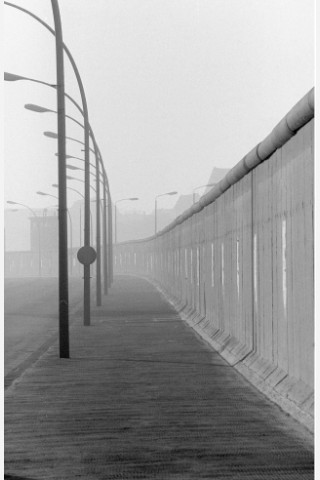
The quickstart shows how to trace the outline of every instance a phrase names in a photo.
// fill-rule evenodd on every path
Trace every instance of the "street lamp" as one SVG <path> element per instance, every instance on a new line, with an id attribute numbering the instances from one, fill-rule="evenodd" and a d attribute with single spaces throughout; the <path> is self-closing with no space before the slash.
<path id="1" fill-rule="evenodd" d="M 89 177 L 89 131 L 91 130 L 92 136 L 94 141 L 94 136 L 89 124 L 87 101 L 81 77 L 79 71 L 72 55 L 68 48 L 62 41 L 61 25 L 58 5 L 57 0 L 51 0 L 54 17 L 55 30 L 52 28 L 40 18 L 25 8 L 6 2 L 4 3 L 25 13 L 33 18 L 41 24 L 56 37 L 57 61 L 57 68 L 60 72 L 60 76 L 57 74 L 57 84 L 62 86 L 58 91 L 58 98 L 64 90 L 64 81 L 60 84 L 59 80 L 63 80 L 61 73 L 63 70 L 63 60 L 62 49 L 64 50 L 69 59 L 78 83 L 82 102 L 82 110 L 65 92 L 64 95 L 71 99 L 80 110 L 84 118 L 85 176 L 85 246 L 90 247 L 90 224 L 89 216 L 90 200 Z M 90 325 L 90 265 L 84 265 L 84 325 Z M 109 185 L 102 159 L 99 149 L 97 147 L 101 164 L 103 169 L 105 185 L 108 185 L 109 209 L 109 216 L 112 215 L 111 206 L 111 197 Z M 112 261 L 110 263 L 110 273 L 108 281 L 111 283 L 113 277 L 112 272 Z M 59 102 L 58 104 L 59 117 L 65 114 L 63 109 L 59 108 Z M 110 259 L 112 260 L 112 236 L 111 238 Z M 59 285 L 62 291 L 63 284 L 60 281 L 60 274 L 59 276 Z M 60 335 L 60 345 L 63 340 L 63 335 Z M 59 146 L 59 159 L 61 156 L 61 149 Z M 69 350 L 69 345 L 66 343 L 66 350 Z M 68 306 L 68 300 L 64 303 Z M 65 161 L 65 150 L 63 158 Z M 113 235 L 111 229 L 109 234 Z M 65 321 L 61 323 L 65 326 Z M 62 162 L 62 158 L 58 163 Z M 61 313 L 60 319 L 63 317 Z M 60 127 L 59 132 L 62 132 Z M 110 218 L 109 222 L 113 220 Z M 96 142 L 94 142 L 96 148 Z"/>
<path id="2" fill-rule="evenodd" d="M 67 164 L 66 167 L 68 169 L 76 171 L 83 171 L 85 170 L 79 167 L 75 167 L 77 166 Z M 80 182 L 85 183 L 84 180 L 72 177 L 67 177 L 67 178 L 80 181 Z M 94 172 L 90 172 L 90 173 L 93 177 L 97 178 L 96 174 Z M 96 193 L 97 189 L 90 185 L 90 189 L 91 187 Z M 100 181 L 100 183 L 104 183 L 102 182 Z"/>
<path id="3" fill-rule="evenodd" d="M 40 223 L 38 215 L 36 215 L 35 211 L 31 208 L 28 205 L 12 201 L 7 201 L 8 204 L 13 205 L 18 205 L 22 206 L 30 211 L 31 211 L 32 215 L 36 218 L 35 222 L 38 230 L 38 269 L 39 277 L 43 276 L 42 275 L 42 270 L 41 251 L 41 240 L 40 227 Z"/>
<path id="4" fill-rule="evenodd" d="M 101 152 L 100 151 L 95 140 L 94 135 L 91 128 L 91 133 L 95 148 L 94 152 L 96 156 L 96 161 L 98 157 L 99 157 L 103 172 L 104 197 L 103 202 L 104 215 L 103 216 L 103 235 L 105 248 L 104 263 L 105 280 L 104 285 L 104 293 L 107 294 L 108 292 L 108 286 L 111 286 L 113 279 L 113 247 L 112 236 L 113 238 L 112 229 L 112 205 L 110 189 L 108 180 L 102 160 Z M 108 242 L 107 240 L 107 236 L 106 213 L 108 208 Z M 107 268 L 107 263 L 109 263 L 109 268 Z M 108 197 L 108 205 L 106 201 Z M 98 187 L 97 189 L 97 196 L 98 194 Z"/>
<path id="5" fill-rule="evenodd" d="M 96 234 L 98 238 L 97 241 L 97 275 L 96 279 L 97 285 L 97 305 L 101 307 L 101 274 L 100 263 L 101 259 L 100 238 L 100 213 L 97 209 L 97 227 Z M 95 176 L 96 180 L 96 193 L 98 197 L 100 196 L 99 173 L 99 160 L 97 147 L 91 127 L 89 126 L 91 136 L 95 146 L 95 150 L 89 149 L 95 154 L 96 160 L 96 166 L 91 163 L 88 164 L 96 169 L 97 174 L 95 174 L 89 170 L 89 174 Z M 106 234 L 105 230 L 106 220 L 107 219 L 103 218 L 104 226 L 103 234 L 104 248 L 104 266 L 105 288 L 105 295 L 107 292 L 108 274 L 107 259 L 107 255 Z M 44 113 L 48 112 L 57 114 L 57 111 L 48 108 L 33 104 L 26 104 L 24 108 L 39 113 Z M 83 169 L 67 164 L 67 168 L 75 170 L 82 170 L 85 175 L 85 191 L 86 189 L 86 184 L 88 180 L 86 173 L 87 168 Z M 78 120 L 66 114 L 66 117 L 77 124 L 82 128 L 86 128 Z M 50 132 L 44 132 L 44 135 L 50 138 L 57 139 L 57 133 L 48 131 Z M 68 97 L 80 111 L 84 116 L 82 109 L 72 97 L 68 96 Z M 82 145 L 86 145 L 84 143 L 76 139 L 70 137 L 66 137 L 67 139 L 72 140 Z M 85 199 L 85 218 L 88 213 L 88 203 Z M 84 275 L 86 288 L 88 288 L 88 282 L 86 280 L 86 275 Z M 79 158 L 68 155 L 65 158 Z M 103 164 L 101 158 L 100 162 L 103 169 L 104 170 Z M 106 215 L 106 208 L 104 208 L 104 215 Z M 103 183 L 105 188 L 105 177 Z M 86 160 L 80 159 L 79 160 L 86 162 Z M 87 225 L 86 219 L 84 224 Z"/>
<path id="6" fill-rule="evenodd" d="M 82 162 L 84 162 L 86 161 L 82 158 L 71 155 L 66 155 L 66 159 L 76 159 Z M 94 168 L 96 168 L 96 166 L 92 163 L 90 163 L 88 164 Z M 55 152 L 55 156 L 58 156 L 57 152 L 56 154 Z"/>
<path id="7" fill-rule="evenodd" d="M 101 306 L 101 256 L 100 233 L 101 232 L 100 225 L 100 212 L 98 208 L 96 211 L 96 255 L 96 282 L 97 286 L 96 290 L 97 300 L 97 306 Z M 91 188 L 90 181 L 90 173 L 89 166 L 85 164 L 85 179 L 84 183 L 85 187 L 85 217 L 90 207 L 90 192 L 89 185 Z M 99 159 L 98 155 L 96 142 L 94 141 L 96 151 L 94 151 L 96 158 L 96 190 L 95 190 L 98 201 L 100 204 L 100 178 Z M 47 131 L 43 134 L 50 138 L 56 138 L 56 132 Z M 85 144 L 81 141 L 71 137 L 65 137 L 68 139 L 84 145 Z M 87 227 L 90 228 L 90 224 L 85 227 L 85 239 L 91 236 L 86 230 Z M 89 266 L 89 281 L 90 279 L 90 264 Z M 72 169 L 78 169 L 76 166 Z M 87 286 L 90 288 L 90 285 Z M 88 202 L 89 204 L 87 208 Z"/>
<path id="8" fill-rule="evenodd" d="M 72 275 L 72 250 L 73 246 L 72 239 L 72 221 L 69 209 L 67 209 L 67 212 L 70 224 L 70 256 L 69 254 L 70 260 L 70 272 Z M 58 197 L 54 195 L 45 192 L 39 191 L 36 192 L 36 193 L 41 196 L 48 196 L 53 198 L 58 199 Z"/>
<path id="9" fill-rule="evenodd" d="M 157 232 L 157 201 L 158 197 L 165 196 L 170 196 L 175 195 L 179 192 L 175 191 L 171 191 L 173 192 L 169 192 L 157 195 L 155 198 L 155 235 Z"/>
<path id="10" fill-rule="evenodd" d="M 42 84 L 55 88 L 58 86 L 56 85 L 41 81 L 42 80 L 33 79 L 19 75 L 7 72 L 4 72 L 4 81 L 10 81 L 10 82 L 23 80 L 32 81 L 32 82 Z"/>
<path id="11" fill-rule="evenodd" d="M 48 27 L 55 37 L 56 63 L 56 83 L 55 87 L 57 92 L 58 130 L 58 149 L 59 157 L 58 172 L 59 194 L 59 334 L 60 358 L 69 358 L 69 303 L 68 280 L 67 245 L 67 227 L 66 204 L 65 140 L 65 93 L 64 70 L 64 59 L 63 52 L 64 48 L 61 21 L 58 0 L 51 0 L 54 23 L 54 29 L 48 26 L 42 21 L 29 12 L 28 13 L 35 18 Z M 25 80 L 26 77 L 13 76 L 7 75 L 6 77 L 8 81 Z M 4 2 L 8 5 L 26 11 L 20 7 Z"/>
<path id="12" fill-rule="evenodd" d="M 81 169 L 78 167 L 68 164 L 67 163 L 66 168 L 67 168 L 71 170 L 84 170 L 82 169 Z"/>
<path id="13" fill-rule="evenodd" d="M 67 168 L 71 170 L 78 171 L 82 171 L 83 173 L 84 169 L 81 168 L 73 165 L 67 164 L 66 167 Z M 90 176 L 91 174 L 96 180 L 97 176 L 94 172 L 90 172 Z M 104 183 L 102 182 L 100 181 L 100 183 Z"/>
<path id="14" fill-rule="evenodd" d="M 59 138 L 58 137 L 57 133 L 49 131 L 45 131 L 44 133 L 43 131 L 43 135 L 49 138 L 55 139 Z M 67 140 L 71 140 L 82 145 L 83 145 L 83 142 L 79 140 L 72 137 L 65 136 Z M 71 118 L 70 116 L 69 118 Z"/>
<path id="15" fill-rule="evenodd" d="M 67 230 L 67 204 L 66 181 L 66 132 L 65 109 L 65 92 L 64 69 L 64 54 L 62 28 L 58 0 L 51 0 L 54 20 L 56 51 L 57 104 L 58 118 L 58 151 L 59 155 L 58 170 L 58 176 L 59 192 L 58 196 L 59 208 L 59 215 L 58 219 L 59 223 L 59 309 L 60 357 L 69 358 L 69 302 L 68 279 L 68 253 Z"/>
<path id="16" fill-rule="evenodd" d="M 90 134 L 94 145 L 94 150 L 88 146 L 88 149 L 95 154 L 96 162 L 95 166 L 90 163 L 88 164 L 95 167 L 97 172 L 96 178 L 97 190 L 96 189 L 97 196 L 100 196 L 99 191 L 99 161 L 102 168 L 103 180 L 102 182 L 105 193 L 103 207 L 104 212 L 103 219 L 103 233 L 104 255 L 104 294 L 108 294 L 108 286 L 111 286 L 113 279 L 113 257 L 112 234 L 112 204 L 109 184 L 99 148 L 95 140 L 94 134 L 89 123 Z M 84 112 L 74 99 L 66 94 L 66 95 L 74 104 L 82 114 L 84 117 Z M 101 306 L 101 289 L 97 287 L 97 304 Z M 85 177 L 87 181 L 86 171 L 87 161 L 75 156 L 67 155 L 67 158 L 74 158 L 86 162 L 85 169 Z M 86 152 L 86 146 L 84 142 L 68 137 L 71 140 L 73 140 L 85 146 L 85 147 L 82 151 Z M 51 138 L 55 138 L 55 132 L 46 132 L 45 135 Z M 40 106 L 40 110 L 36 107 L 36 111 L 49 111 L 53 111 Z M 107 238 L 107 226 L 106 221 L 107 209 L 108 211 L 108 241 Z M 99 265 L 98 270 L 97 280 L 99 280 L 100 274 L 100 267 Z M 71 117 L 68 117 L 77 123 L 82 126 L 79 122 Z M 85 218 L 86 216 L 87 209 L 85 207 Z M 100 252 L 97 252 L 97 257 L 100 256 Z M 108 204 L 105 202 L 108 196 Z M 99 228 L 96 235 L 98 235 L 100 228 Z M 87 207 L 87 201 L 86 200 L 85 205 Z M 96 283 L 100 284 L 100 280 Z"/>
<path id="17" fill-rule="evenodd" d="M 136 197 L 131 197 L 133 198 L 127 198 L 121 199 L 115 202 L 114 208 L 115 210 L 115 245 L 117 242 L 117 209 L 116 207 L 117 203 L 124 201 L 135 201 L 140 199 Z"/>
<path id="18" fill-rule="evenodd" d="M 34 104 L 26 104 L 25 103 L 24 108 L 31 111 L 39 113 L 53 113 L 57 114 L 59 113 L 55 110 L 54 110 L 44 107 Z M 84 125 L 74 118 L 66 114 L 65 117 L 71 120 L 81 127 L 83 129 L 84 129 Z M 48 134 L 45 136 L 48 136 L 52 138 L 58 138 L 54 136 L 53 137 L 53 132 L 45 132 Z M 70 98 L 72 97 L 67 96 Z M 65 137 L 68 138 L 70 137 Z"/>
<path id="19" fill-rule="evenodd" d="M 199 186 L 193 189 L 193 205 L 195 202 L 195 191 L 202 188 L 209 187 L 216 185 L 215 183 L 211 183 L 213 184 L 208 184 Z"/>

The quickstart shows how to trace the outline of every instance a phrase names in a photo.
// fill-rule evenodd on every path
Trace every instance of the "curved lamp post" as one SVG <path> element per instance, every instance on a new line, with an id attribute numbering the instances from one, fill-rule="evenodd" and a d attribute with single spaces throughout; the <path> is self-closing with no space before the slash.
<path id="1" fill-rule="evenodd" d="M 98 153 L 99 160 L 103 170 L 103 175 L 104 187 L 108 194 L 108 212 L 109 234 L 109 245 L 105 250 L 104 260 L 105 278 L 105 294 L 107 294 L 108 286 L 112 285 L 113 271 L 112 232 L 112 218 L 111 197 L 109 183 L 103 163 L 101 153 L 96 143 L 93 132 L 89 124 L 88 115 L 87 102 L 81 78 L 76 64 L 71 53 L 64 43 L 63 48 L 69 59 L 78 83 L 83 107 L 82 110 L 79 106 L 66 92 L 65 96 L 70 99 L 83 115 L 84 119 L 84 124 L 85 136 L 84 140 L 85 164 L 85 177 L 86 181 L 85 188 L 86 192 L 85 207 L 85 224 L 88 225 L 89 210 L 90 206 L 89 194 L 89 176 L 88 172 L 89 166 L 89 144 L 89 129 L 94 143 L 95 149 L 94 154 Z M 27 14 L 37 21 L 55 36 L 55 31 L 40 18 L 28 10 L 24 8 L 9 2 L 3 2 L 7 5 L 15 8 Z M 84 303 L 90 302 L 90 279 L 90 272 L 85 267 L 84 274 L 85 291 L 84 296 Z M 90 324 L 90 305 L 84 305 L 84 324 Z M 106 204 L 104 201 L 104 209 L 106 212 Z M 107 255 L 108 257 L 109 269 L 107 266 Z M 104 236 L 106 236 L 106 232 L 104 227 Z M 20 79 L 26 79 L 26 77 L 20 77 Z M 55 85 L 46 84 L 53 87 Z M 46 82 L 37 82 L 44 84 Z M 15 80 L 18 79 L 16 75 Z"/>
<path id="2" fill-rule="evenodd" d="M 72 250 L 73 246 L 72 241 L 72 221 L 69 209 L 67 209 L 67 212 L 70 224 L 70 272 L 72 275 Z M 39 191 L 36 192 L 36 193 L 41 196 L 48 196 L 53 198 L 58 199 L 58 197 L 54 195 L 45 192 Z"/>
<path id="3" fill-rule="evenodd" d="M 117 244 L 117 210 L 116 206 L 118 202 L 119 203 L 125 201 L 135 201 L 140 199 L 136 197 L 131 197 L 133 198 L 124 198 L 119 200 L 115 202 L 114 206 L 115 214 L 115 244 Z"/>
<path id="4" fill-rule="evenodd" d="M 193 191 L 193 205 L 195 202 L 195 191 L 202 188 L 214 186 L 216 184 L 214 183 L 210 184 L 208 184 L 199 186 L 194 188 Z"/>
<path id="5" fill-rule="evenodd" d="M 112 285 L 113 279 L 113 240 L 112 210 L 112 203 L 109 183 L 108 179 L 102 159 L 101 153 L 94 136 L 92 129 L 91 130 L 91 135 L 94 143 L 96 158 L 98 156 L 103 172 L 103 182 L 105 195 L 103 201 L 103 208 L 105 213 L 103 217 L 104 221 L 103 226 L 103 234 L 105 247 L 104 264 L 105 277 L 104 288 L 104 293 L 107 294 L 108 292 L 108 287 Z M 108 210 L 108 233 L 107 235 L 106 214 Z M 107 269 L 107 263 L 110 266 Z"/>
<path id="6" fill-rule="evenodd" d="M 84 162 L 86 161 L 82 158 L 71 155 L 66 155 L 66 159 L 76 159 L 82 162 Z M 93 167 L 94 169 L 95 167 L 96 166 L 92 163 L 88 164 Z M 55 157 L 56 156 L 59 154 L 55 153 Z"/>
<path id="7" fill-rule="evenodd" d="M 157 232 L 157 199 L 162 196 L 170 196 L 175 195 L 179 192 L 175 191 L 171 191 L 173 192 L 169 192 L 157 195 L 155 198 L 155 235 Z"/>
<path id="8" fill-rule="evenodd" d="M 25 109 L 38 113 L 53 113 L 57 114 L 59 113 L 55 110 L 54 110 L 44 107 L 34 104 L 25 104 L 24 107 Z M 73 117 L 66 114 L 65 117 L 71 120 L 78 125 L 83 129 L 84 129 L 84 125 Z M 52 136 L 52 138 L 57 138 L 56 136 Z M 52 135 L 48 135 L 46 136 L 50 136 Z M 70 96 L 67 97 L 71 98 Z M 49 133 L 51 132 L 46 132 Z M 67 154 L 66 157 L 67 159 Z"/>
<path id="9" fill-rule="evenodd" d="M 38 231 L 38 272 L 40 278 L 42 275 L 42 262 L 41 257 L 42 259 L 41 250 L 41 239 L 40 228 L 39 217 L 32 208 L 31 209 L 28 205 L 12 201 L 7 201 L 8 204 L 13 205 L 17 205 L 22 206 L 30 211 L 31 211 L 32 215 L 36 218 L 36 224 Z"/>
<path id="10" fill-rule="evenodd" d="M 90 134 L 94 145 L 94 150 L 89 147 L 89 150 L 95 154 L 96 162 L 96 166 L 89 162 L 89 165 L 95 167 L 98 174 L 96 177 L 97 193 L 100 186 L 98 185 L 99 179 L 99 161 L 102 168 L 103 178 L 102 182 L 105 193 L 105 197 L 103 207 L 104 212 L 103 217 L 103 222 L 104 266 L 104 294 L 108 294 L 108 286 L 110 286 L 112 282 L 112 277 L 113 263 L 112 259 L 113 255 L 112 250 L 112 214 L 110 188 L 99 148 L 96 141 L 91 127 L 89 123 Z M 55 111 L 48 108 L 33 104 L 26 104 L 24 108 L 40 113 L 50 112 L 53 113 L 58 113 Z M 101 290 L 100 273 L 98 270 L 97 281 L 97 304 L 101 306 Z M 66 94 L 64 95 L 73 103 L 84 117 L 84 112 L 75 100 L 70 95 Z M 108 215 L 109 241 L 107 241 L 107 230 L 106 221 L 107 209 L 106 198 L 108 195 Z M 53 132 L 46 132 L 44 133 L 47 137 L 57 139 L 57 134 Z M 71 158 L 86 162 L 86 160 L 81 158 L 69 155 L 66 155 L 66 158 Z M 66 116 L 83 128 L 85 126 L 70 116 Z M 85 143 L 73 138 L 69 137 L 67 138 L 85 146 Z M 49 86 L 51 86 L 44 82 L 39 82 Z M 101 253 L 97 252 L 97 258 Z M 85 208 L 85 216 L 87 211 Z M 85 152 L 85 149 L 81 150 Z M 91 172 L 89 173 L 95 175 Z"/>
<path id="11" fill-rule="evenodd" d="M 76 171 L 80 171 L 82 172 L 85 170 L 79 167 L 75 167 L 77 166 L 67 164 L 66 167 L 68 169 Z M 90 172 L 91 175 L 96 179 L 97 177 L 95 173 L 94 172 Z M 97 189 L 92 186 L 89 187 L 93 189 L 94 189 L 95 193 Z M 75 180 L 80 180 L 83 184 L 84 182 L 84 181 L 80 179 L 76 179 L 75 177 Z M 101 181 L 100 182 L 101 184 Z"/>
<path id="12" fill-rule="evenodd" d="M 96 280 L 97 286 L 96 290 L 97 296 L 97 305 L 101 307 L 101 271 L 100 267 L 101 257 L 100 240 L 97 240 L 97 275 Z M 96 192 L 98 197 L 100 196 L 99 173 L 99 158 L 97 154 L 97 148 L 93 151 L 89 146 L 89 149 L 95 154 L 96 160 L 96 166 L 91 163 L 88 164 L 96 169 L 97 174 L 95 174 L 89 170 L 90 174 L 95 176 L 96 180 Z M 57 114 L 58 112 L 54 110 L 34 104 L 25 104 L 25 108 L 34 112 L 41 113 L 52 113 Z M 108 269 L 106 256 L 107 254 L 106 235 L 104 227 L 103 233 L 104 245 L 104 266 L 105 286 L 108 282 Z M 97 210 L 97 229 L 96 234 L 100 237 L 100 212 Z M 50 132 L 44 132 L 44 135 L 50 138 L 57 139 L 57 133 L 48 131 Z M 74 118 L 66 114 L 66 117 L 74 122 L 83 129 L 84 125 Z M 69 95 L 68 97 L 80 111 L 83 114 L 82 108 Z M 86 169 L 81 169 L 67 164 L 67 168 L 75 170 L 82 170 L 86 175 Z M 84 143 L 76 139 L 69 137 L 65 137 L 68 139 L 84 145 Z M 70 155 L 66 155 L 66 158 L 75 158 L 84 162 L 85 160 Z M 94 137 L 90 126 L 90 132 L 94 142 L 95 143 Z M 105 224 L 105 218 L 103 218 L 104 226 Z M 107 288 L 105 288 L 105 295 L 107 292 Z M 106 209 L 103 214 L 106 215 Z M 101 164 L 103 166 L 102 161 Z"/>
<path id="13" fill-rule="evenodd" d="M 64 80 L 61 84 L 64 76 L 63 57 L 63 50 L 66 53 L 71 63 L 76 76 L 81 96 L 83 107 L 84 123 L 85 157 L 86 161 L 85 168 L 86 169 L 85 176 L 86 180 L 85 189 L 85 222 L 86 226 L 85 231 L 85 245 L 89 247 L 90 243 L 89 231 L 90 227 L 89 213 L 90 203 L 89 175 L 89 124 L 87 102 L 81 78 L 78 69 L 71 53 L 67 47 L 63 42 L 61 24 L 58 4 L 57 0 L 51 0 L 54 17 L 55 29 L 53 29 L 41 19 L 28 10 L 9 2 L 4 3 L 29 15 L 40 23 L 54 35 L 56 40 L 57 62 L 57 73 L 58 111 L 58 130 L 59 138 L 58 143 L 59 163 L 65 161 L 65 119 L 64 96 Z M 84 325 L 90 325 L 90 265 L 84 265 Z M 60 220 L 66 224 L 66 217 L 65 208 L 61 208 L 61 203 L 59 200 L 59 246 L 62 240 L 62 234 L 60 237 Z M 60 301 L 60 308 L 63 316 L 68 308 L 68 298 Z M 59 289 L 68 293 L 68 280 L 60 281 L 59 277 Z M 69 343 L 63 338 L 67 335 L 61 335 L 60 341 L 65 344 L 65 351 L 67 351 L 69 356 Z M 61 269 L 63 259 L 59 257 L 59 265 Z M 64 141 L 64 149 L 62 143 L 62 129 L 64 129 L 63 139 Z M 66 195 L 66 188 L 62 184 L 63 190 Z M 61 188 L 59 175 L 59 193 Z M 64 258 L 65 263 L 68 259 Z M 68 244 L 65 240 L 63 243 Z M 66 338 L 69 339 L 69 334 Z"/>
<path id="14" fill-rule="evenodd" d="M 57 80 L 56 84 L 57 96 L 58 126 L 58 142 L 59 164 L 58 168 L 59 190 L 59 336 L 60 358 L 69 358 L 69 304 L 68 281 L 67 234 L 66 193 L 65 150 L 65 98 L 64 75 L 64 63 L 63 52 L 64 46 L 63 41 L 61 21 L 58 0 L 51 0 L 54 23 L 54 30 L 49 27 L 55 37 L 56 55 L 56 76 Z M 22 8 L 8 2 L 4 2 L 8 5 L 23 10 Z"/>
<path id="15" fill-rule="evenodd" d="M 105 281 L 105 294 L 107 294 L 107 288 L 111 285 L 113 278 L 113 259 L 112 236 L 112 217 L 111 196 L 109 184 L 105 169 L 103 163 L 101 153 L 95 141 L 94 136 L 89 124 L 87 103 L 84 89 L 81 77 L 79 71 L 71 53 L 66 45 L 62 44 L 63 48 L 69 59 L 77 80 L 82 102 L 83 108 L 81 109 L 74 100 L 65 93 L 65 94 L 77 107 L 81 112 L 84 118 L 84 127 L 85 133 L 84 140 L 85 150 L 85 177 L 86 181 L 85 186 L 85 218 L 86 232 L 89 228 L 90 191 L 89 186 L 89 129 L 91 132 L 95 147 L 99 155 L 99 159 L 103 170 L 105 190 L 108 189 L 108 211 L 109 233 L 109 249 L 108 247 L 109 272 L 107 272 L 107 254 L 104 259 L 105 267 L 105 277 L 108 281 Z M 90 267 L 84 267 L 84 325 L 90 325 Z M 3 2 L 7 5 L 17 9 L 27 14 L 44 26 L 51 34 L 56 35 L 56 32 L 46 23 L 40 18 L 28 10 L 24 8 L 9 2 Z M 86 234 L 85 243 L 90 243 L 90 238 Z M 104 209 L 106 209 L 106 205 L 104 202 Z"/>
<path id="16" fill-rule="evenodd" d="M 100 214 L 100 210 L 96 208 L 96 248 L 97 252 L 96 267 L 96 284 L 97 286 L 96 291 L 97 299 L 96 297 L 97 306 L 101 306 L 101 241 Z M 100 204 L 100 179 L 99 158 L 97 150 L 97 146 L 95 140 L 94 141 L 96 151 L 94 152 L 96 157 L 96 194 L 98 203 Z M 47 131 L 43 134 L 50 138 L 56 138 L 56 133 Z M 83 146 L 83 142 L 77 139 L 70 137 L 65 137 L 69 140 L 79 143 Z M 85 191 L 87 186 L 86 165 L 85 166 L 85 182 L 84 180 L 85 187 Z M 73 167 L 73 169 L 78 169 L 77 167 Z M 89 176 L 90 174 L 90 168 L 89 170 Z M 86 194 L 85 196 L 87 201 Z"/>

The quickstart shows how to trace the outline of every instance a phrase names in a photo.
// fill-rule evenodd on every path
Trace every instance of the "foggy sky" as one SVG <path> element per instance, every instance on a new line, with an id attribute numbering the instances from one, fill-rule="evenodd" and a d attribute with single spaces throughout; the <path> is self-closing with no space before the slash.
<path id="1" fill-rule="evenodd" d="M 153 211 L 154 195 L 175 189 L 182 194 L 192 193 L 192 189 L 207 182 L 214 167 L 230 168 L 270 132 L 275 125 L 314 84 L 313 0 L 63 0 L 59 0 L 65 41 L 72 53 L 80 71 L 87 96 L 90 122 L 101 150 L 109 179 L 113 200 L 134 196 L 140 198 L 139 202 L 121 204 L 121 209 Z M 33 103 L 56 109 L 56 94 L 53 89 L 28 82 L 6 82 L 4 88 L 5 108 L 5 200 L 12 200 L 40 208 L 52 204 L 54 199 L 39 197 L 35 192 L 40 189 L 53 195 L 57 193 L 51 185 L 57 181 L 56 142 L 43 136 L 42 131 L 57 129 L 55 115 L 29 112 L 23 108 L 25 103 Z M 5 71 L 55 83 L 54 37 L 40 25 L 17 10 L 4 6 Z M 46 0 L 15 0 L 17 4 L 29 9 L 53 26 L 51 2 Z M 66 58 L 66 91 L 80 103 L 77 83 Z M 66 135 L 83 140 L 83 130 L 69 121 Z M 81 145 L 68 141 L 66 152 L 82 158 Z M 162 197 L 160 207 L 169 208 L 177 201 L 175 197 Z M 78 111 L 67 102 L 67 113 L 81 121 Z M 69 194 L 69 204 L 78 200 L 77 194 Z M 69 186 L 82 190 L 81 183 L 73 182 Z M 72 165 L 83 166 L 74 160 Z"/>

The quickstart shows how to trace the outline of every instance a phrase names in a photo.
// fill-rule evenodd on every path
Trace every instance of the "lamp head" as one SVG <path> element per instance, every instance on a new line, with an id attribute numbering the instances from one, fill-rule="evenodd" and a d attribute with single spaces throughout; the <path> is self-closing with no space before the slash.
<path id="1" fill-rule="evenodd" d="M 68 165 L 67 163 L 66 168 L 67 168 L 71 170 L 83 170 L 78 167 L 72 165 Z"/>
<path id="2" fill-rule="evenodd" d="M 23 80 L 26 78 L 15 74 L 4 72 L 4 80 L 7 81 L 14 81 Z"/>
<path id="3" fill-rule="evenodd" d="M 66 159 L 73 158 L 78 158 L 71 155 L 66 154 L 65 157 Z M 58 157 L 60 155 L 57 153 L 53 154 Z"/>
<path id="4" fill-rule="evenodd" d="M 32 111 L 39 113 L 52 112 L 52 110 L 46 108 L 33 104 L 25 104 L 24 107 L 25 108 Z"/>
<path id="5" fill-rule="evenodd" d="M 50 138 L 58 139 L 56 138 L 58 138 L 58 134 L 54 132 L 46 131 L 47 132 L 42 133 L 46 136 Z"/>
<path id="6" fill-rule="evenodd" d="M 78 159 L 80 158 L 70 155 L 66 154 L 65 157 L 66 159 L 70 159 L 70 158 L 74 159 Z M 58 157 L 59 157 L 59 154 L 57 153 L 53 154 Z M 80 160 L 82 160 L 81 158 Z"/>

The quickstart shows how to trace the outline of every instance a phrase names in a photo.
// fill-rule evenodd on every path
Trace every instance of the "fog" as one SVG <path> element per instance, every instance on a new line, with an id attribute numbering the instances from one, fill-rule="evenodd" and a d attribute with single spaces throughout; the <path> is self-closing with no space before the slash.
<path id="1" fill-rule="evenodd" d="M 113 200 L 135 196 L 140 200 L 133 205 L 123 202 L 121 211 L 135 210 L 149 214 L 153 212 L 155 195 L 175 189 L 181 195 L 191 195 L 194 188 L 207 182 L 214 167 L 230 168 L 264 137 L 287 112 L 314 84 L 313 1 L 271 0 L 174 0 L 124 0 L 104 1 L 67 0 L 59 1 L 65 42 L 72 53 L 81 74 L 88 102 L 90 122 L 101 150 L 108 176 Z M 56 115 L 51 113 L 36 114 L 23 108 L 26 103 L 33 103 L 56 110 L 56 91 L 45 86 L 25 81 L 5 82 L 5 199 L 27 204 L 33 208 L 43 209 L 55 203 L 51 197 L 40 197 L 35 192 L 39 190 L 55 195 L 56 191 L 51 185 L 57 181 L 56 141 L 45 137 L 43 131 L 56 131 Z M 55 84 L 54 37 L 32 18 L 8 6 L 4 6 L 5 71 Z M 17 4 L 27 8 L 52 25 L 51 4 L 42 0 L 17 0 Z M 74 75 L 66 58 L 66 91 L 79 103 L 80 98 Z M 83 130 L 73 122 L 67 121 L 67 136 L 83 140 Z M 67 154 L 83 157 L 80 144 L 68 140 Z M 172 209 L 176 199 L 162 197 L 161 208 Z M 67 101 L 67 113 L 81 121 L 77 110 Z M 75 193 L 69 192 L 69 206 L 79 199 Z M 82 184 L 71 180 L 70 185 L 82 190 Z M 74 177 L 81 178 L 81 172 L 75 172 Z"/>
<path id="2" fill-rule="evenodd" d="M 4 71 L 26 78 L 4 82 L 4 276 L 4 323 L 5 453 L 8 478 L 69 478 L 115 478 L 137 476 L 172 478 L 180 473 L 192 477 L 267 474 L 312 475 L 313 457 L 310 436 L 286 414 L 311 413 L 313 369 L 312 275 L 313 271 L 313 204 L 309 197 L 312 173 L 313 140 L 310 122 L 290 164 L 283 154 L 285 169 L 273 176 L 274 164 L 268 169 L 268 187 L 255 184 L 255 171 L 242 182 L 240 197 L 229 188 L 227 201 L 176 224 L 167 236 L 140 242 L 124 243 L 153 236 L 194 204 L 269 133 L 299 100 L 314 86 L 314 1 L 304 0 L 59 0 L 64 42 L 77 64 L 86 94 L 90 124 L 100 150 L 110 186 L 113 236 L 106 221 L 99 230 L 97 223 L 98 193 L 90 191 L 90 244 L 97 250 L 97 260 L 88 269 L 78 262 L 77 252 L 84 243 L 84 121 L 75 105 L 66 98 L 67 179 L 67 253 L 63 237 L 58 248 L 57 140 L 43 134 L 57 131 L 55 37 L 32 17 L 8 5 L 3 5 Z M 15 4 L 29 10 L 53 28 L 51 0 L 15 0 Z M 74 73 L 65 55 L 65 91 L 75 102 L 82 103 Z M 282 195 L 293 186 L 301 203 L 295 208 L 290 196 Z M 28 103 L 49 109 L 43 114 L 25 108 Z M 287 209 L 275 209 L 277 194 Z M 88 246 L 83 258 L 94 252 Z"/>

